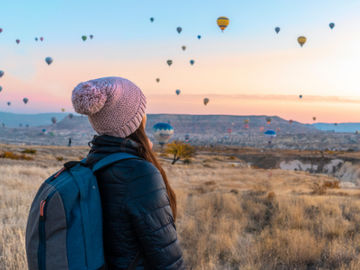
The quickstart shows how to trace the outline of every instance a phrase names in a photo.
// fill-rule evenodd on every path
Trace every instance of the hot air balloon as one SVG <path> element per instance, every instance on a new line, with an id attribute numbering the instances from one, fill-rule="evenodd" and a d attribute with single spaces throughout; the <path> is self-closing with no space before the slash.
<path id="1" fill-rule="evenodd" d="M 40 37 L 40 38 L 41 43 L 44 39 L 43 37 Z"/>
<path id="2" fill-rule="evenodd" d="M 224 31 L 227 27 L 229 24 L 229 19 L 226 17 L 219 17 L 217 20 L 217 24 L 222 31 Z"/>
<path id="3" fill-rule="evenodd" d="M 232 130 L 233 129 L 229 128 L 228 127 L 227 131 L 231 136 L 232 131 Z"/>
<path id="4" fill-rule="evenodd" d="M 45 61 L 49 66 L 53 61 L 54 60 L 50 57 L 46 57 L 45 60 Z"/>
<path id="5" fill-rule="evenodd" d="M 42 133 L 45 133 L 46 131 L 46 129 L 42 129 Z"/>
<path id="6" fill-rule="evenodd" d="M 264 132 L 265 135 L 271 137 L 276 137 L 276 132 L 273 130 L 268 130 Z"/>
<path id="7" fill-rule="evenodd" d="M 152 16 L 150 19 L 150 22 L 154 22 L 154 18 Z"/>
<path id="8" fill-rule="evenodd" d="M 302 46 L 306 43 L 307 39 L 307 38 L 303 36 L 299 36 L 297 40 L 301 47 L 304 47 Z"/>
<path id="9" fill-rule="evenodd" d="M 11 104 L 11 102 L 7 102 L 7 105 L 10 106 Z"/>
<path id="10" fill-rule="evenodd" d="M 3 31 L 2 27 L 1 29 L 0 27 L 0 33 L 4 32 Z"/>
<path id="11" fill-rule="evenodd" d="M 332 22 L 330 23 L 329 24 L 330 29 L 333 29 L 335 27 L 335 23 Z"/>
<path id="12" fill-rule="evenodd" d="M 181 47 L 184 52 L 186 50 L 186 46 L 183 46 Z"/>
<path id="13" fill-rule="evenodd" d="M 275 27 L 275 32 L 278 34 L 280 31 L 280 27 Z"/>
<path id="14" fill-rule="evenodd" d="M 176 95 L 180 95 L 181 91 L 182 90 L 178 89 L 174 92 L 176 92 Z"/>
<path id="15" fill-rule="evenodd" d="M 292 124 L 293 122 L 293 120 L 289 120 L 289 124 Z"/>
<path id="16" fill-rule="evenodd" d="M 244 128 L 247 129 L 249 128 L 249 119 L 245 119 L 244 122 Z"/>
<path id="17" fill-rule="evenodd" d="M 209 99 L 208 98 L 204 98 L 203 101 L 203 102 L 205 106 L 209 103 Z"/>
<path id="18" fill-rule="evenodd" d="M 267 117 L 266 120 L 267 124 L 270 124 L 272 120 L 270 117 Z"/>
<path id="19" fill-rule="evenodd" d="M 196 37 L 200 40 L 201 39 L 201 35 L 199 35 Z"/>
<path id="20" fill-rule="evenodd" d="M 3 88 L 2 87 L 1 85 L 0 87 L 0 92 L 1 92 Z"/>
<path id="21" fill-rule="evenodd" d="M 303 95 L 299 95 L 299 98 L 302 99 L 303 97 Z"/>
<path id="22" fill-rule="evenodd" d="M 92 34 L 88 36 L 91 38 L 89 39 L 93 39 L 94 36 Z"/>
<path id="23" fill-rule="evenodd" d="M 27 104 L 29 100 L 29 99 L 25 97 L 26 98 L 23 98 L 24 105 L 25 104 Z"/>
<path id="24" fill-rule="evenodd" d="M 86 41 L 87 39 L 87 37 L 88 36 L 84 35 L 81 37 L 83 41 Z"/>
<path id="25" fill-rule="evenodd" d="M 153 126 L 154 138 L 155 136 L 155 138 L 161 146 L 165 145 L 170 139 L 174 133 L 174 129 L 173 128 L 170 124 L 166 123 L 158 123 Z"/>
<path id="26" fill-rule="evenodd" d="M 26 124 L 25 127 L 28 128 L 29 128 L 29 124 Z"/>
<path id="27" fill-rule="evenodd" d="M 20 39 L 16 39 L 16 43 L 19 44 L 20 43 Z"/>
<path id="28" fill-rule="evenodd" d="M 194 60 L 190 60 L 190 64 L 193 65 L 194 65 L 195 61 Z"/>
<path id="29" fill-rule="evenodd" d="M 36 36 L 35 39 L 36 43 L 38 40 L 38 38 Z"/>
<path id="30" fill-rule="evenodd" d="M 181 27 L 177 27 L 176 30 L 179 34 L 182 32 L 182 28 Z"/>
<path id="31" fill-rule="evenodd" d="M 265 128 L 262 126 L 258 129 L 262 132 L 263 132 Z"/>
<path id="32" fill-rule="evenodd" d="M 159 83 L 160 82 L 160 78 L 156 78 L 156 82 Z"/>
<path id="33" fill-rule="evenodd" d="M 169 66 L 171 66 L 173 62 L 172 60 L 167 60 L 168 67 Z"/>
<path id="34" fill-rule="evenodd" d="M 191 135 L 187 134 L 185 136 L 185 141 L 188 142 L 190 138 L 190 136 Z"/>
<path id="35" fill-rule="evenodd" d="M 316 117 L 312 117 L 313 121 L 316 121 Z"/>
<path id="36" fill-rule="evenodd" d="M 56 124 L 57 121 L 56 117 L 51 117 L 51 122 L 54 124 Z"/>
<path id="37" fill-rule="evenodd" d="M 65 108 L 61 108 L 61 112 L 65 112 Z"/>
<path id="38" fill-rule="evenodd" d="M 0 70 L 0 78 L 4 75 L 4 71 Z"/>
<path id="39" fill-rule="evenodd" d="M 67 116 L 71 119 L 73 118 L 73 114 L 71 113 Z"/>

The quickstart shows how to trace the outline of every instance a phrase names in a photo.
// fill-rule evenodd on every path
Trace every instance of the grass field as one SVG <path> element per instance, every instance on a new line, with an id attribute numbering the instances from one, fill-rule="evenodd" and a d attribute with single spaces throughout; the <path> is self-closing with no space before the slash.
<path id="1" fill-rule="evenodd" d="M 335 179 L 324 175 L 313 175 L 303 172 L 293 172 L 278 170 L 266 170 L 250 168 L 240 160 L 222 155 L 211 156 L 200 153 L 190 166 L 180 163 L 173 166 L 164 158 L 162 162 L 176 191 L 178 198 L 179 218 L 177 222 L 178 233 L 184 252 L 185 259 L 191 269 L 345 269 L 360 269 L 360 190 L 341 188 Z M 41 182 L 68 160 L 85 156 L 88 148 L 42 147 L 35 147 L 37 153 L 22 153 L 33 158 L 26 160 L 0 159 L 0 269 L 26 269 L 24 245 L 24 231 L 29 207 L 35 193 Z M 6 150 L 20 155 L 25 148 L 20 146 L 1 146 Z"/>

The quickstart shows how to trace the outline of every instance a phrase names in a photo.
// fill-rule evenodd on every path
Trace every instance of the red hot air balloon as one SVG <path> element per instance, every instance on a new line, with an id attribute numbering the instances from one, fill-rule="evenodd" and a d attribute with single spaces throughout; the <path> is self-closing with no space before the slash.
<path id="1" fill-rule="evenodd" d="M 0 27 L 0 33 L 4 32 L 3 31 L 2 27 L 1 29 Z"/>
<path id="2" fill-rule="evenodd" d="M 19 44 L 20 43 L 20 39 L 16 39 L 16 43 Z"/>
<path id="3" fill-rule="evenodd" d="M 40 38 L 41 43 L 44 39 L 43 37 L 40 37 Z"/>

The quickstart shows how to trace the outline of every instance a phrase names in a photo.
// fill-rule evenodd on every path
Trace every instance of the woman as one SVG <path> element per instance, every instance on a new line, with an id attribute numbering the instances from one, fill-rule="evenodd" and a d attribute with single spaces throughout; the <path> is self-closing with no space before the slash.
<path id="1" fill-rule="evenodd" d="M 106 77 L 81 83 L 73 90 L 72 101 L 76 112 L 87 115 L 92 126 L 98 134 L 91 142 L 92 146 L 87 158 L 87 165 L 91 167 L 95 163 L 110 154 L 120 152 L 126 152 L 139 158 L 120 161 L 96 173 L 101 196 L 103 211 L 103 229 L 106 269 L 127 269 L 135 265 L 137 269 L 185 269 L 182 253 L 178 242 L 175 224 L 176 214 L 176 198 L 165 173 L 155 156 L 151 148 L 151 143 L 145 133 L 146 115 L 145 116 L 146 99 L 141 90 L 129 80 L 117 77 Z"/>

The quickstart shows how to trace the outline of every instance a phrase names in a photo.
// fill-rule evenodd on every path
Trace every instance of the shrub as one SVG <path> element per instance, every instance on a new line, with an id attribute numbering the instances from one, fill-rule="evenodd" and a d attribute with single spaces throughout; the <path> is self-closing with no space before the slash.
<path id="1" fill-rule="evenodd" d="M 33 158 L 25 155 L 26 154 L 17 154 L 9 151 L 5 151 L 7 152 L 4 152 L 0 154 L 0 158 L 4 158 L 16 160 L 33 160 Z"/>
<path id="2" fill-rule="evenodd" d="M 63 161 L 65 159 L 61 156 L 57 156 L 56 159 L 58 161 Z"/>
<path id="3" fill-rule="evenodd" d="M 172 164 L 174 164 L 179 160 L 182 158 L 187 159 L 189 159 L 195 155 L 195 148 L 192 146 L 186 143 L 178 141 L 174 141 L 166 146 L 165 153 L 173 155 L 173 159 Z"/>
<path id="4" fill-rule="evenodd" d="M 37 150 L 35 149 L 27 148 L 22 151 L 21 152 L 21 153 L 28 154 L 36 154 L 37 152 Z"/>

